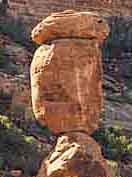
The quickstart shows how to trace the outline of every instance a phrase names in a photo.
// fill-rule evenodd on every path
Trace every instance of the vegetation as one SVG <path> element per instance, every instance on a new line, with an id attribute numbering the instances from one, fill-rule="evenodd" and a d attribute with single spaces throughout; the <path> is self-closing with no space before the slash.
<path id="1" fill-rule="evenodd" d="M 38 45 L 32 42 L 30 38 L 30 34 L 28 34 L 27 30 L 26 30 L 21 18 L 19 16 L 18 19 L 11 18 L 7 21 L 4 21 L 4 23 L 0 23 L 0 32 L 10 37 L 16 44 L 16 45 L 23 46 L 24 46 L 29 50 L 33 52 L 34 50 L 35 49 L 36 49 Z"/>
<path id="2" fill-rule="evenodd" d="M 106 129 L 107 128 L 103 128 L 99 130 L 93 135 L 96 140 L 101 144 L 103 151 L 105 157 L 111 160 L 115 160 L 117 161 L 121 160 L 122 156 L 126 154 L 131 154 L 132 156 L 132 139 L 131 137 L 127 137 L 123 135 L 122 135 L 120 127 L 113 127 Z"/>
<path id="3" fill-rule="evenodd" d="M 122 177 L 119 175 L 118 168 L 118 163 L 116 161 L 108 160 L 107 162 L 109 166 L 112 170 L 113 176 L 116 177 Z"/>
<path id="4" fill-rule="evenodd" d="M 14 75 L 19 73 L 17 68 L 15 64 L 12 63 L 10 58 L 7 54 L 7 52 L 5 48 L 0 48 L 0 69 L 1 69 L 7 73 L 10 74 Z"/>
<path id="5" fill-rule="evenodd" d="M 2 90 L 0 90 L 0 104 L 1 102 L 0 109 L 0 114 L 2 114 L 2 113 L 7 111 L 5 110 L 8 110 L 10 106 L 12 99 L 12 95 L 11 95 L 8 93 L 6 93 Z"/>
<path id="6" fill-rule="evenodd" d="M 14 21 L 12 20 L 7 23 L 3 24 L 0 25 L 0 32 L 1 32 L 10 36 L 15 39 L 15 42 L 20 43 L 21 43 L 22 39 L 23 41 L 24 35 L 24 31 L 23 26 L 20 21 Z"/>
<path id="7" fill-rule="evenodd" d="M 39 167 L 42 159 L 47 156 L 48 151 L 45 147 L 45 145 L 29 134 L 25 134 L 25 133 L 21 127 L 19 129 L 8 117 L 0 115 L 0 120 L 0 171 L 5 170 L 18 169 L 23 171 L 25 175 L 30 175 L 32 176 L 36 174 Z M 108 162 L 109 166 L 113 169 L 113 173 L 116 177 L 120 177 L 118 174 L 118 163 L 125 154 L 132 154 L 132 139 L 129 137 L 123 136 L 121 132 L 122 131 L 120 127 L 113 127 L 115 128 L 110 128 L 106 129 L 102 128 L 96 132 L 93 136 L 101 145 L 103 150 L 104 155 L 108 160 L 109 158 Z M 48 131 L 39 127 L 38 131 L 41 136 L 45 135 L 48 136 Z"/>
<path id="8" fill-rule="evenodd" d="M 8 0 L 1 0 L 0 3 L 0 15 L 4 15 L 6 12 L 6 11 L 8 4 Z"/>
<path id="9" fill-rule="evenodd" d="M 4 48 L 0 48 L 0 67 L 6 64 L 6 61 L 4 55 L 5 57 L 5 49 Z"/>
<path id="10" fill-rule="evenodd" d="M 42 159 L 47 155 L 47 150 L 44 145 L 36 140 L 33 136 L 25 135 L 23 131 L 15 126 L 9 119 L 9 118 L 4 116 L 0 116 L 0 162 L 0 170 L 4 170 L 19 169 L 23 171 L 24 171 L 25 174 L 30 175 L 35 175 Z"/>

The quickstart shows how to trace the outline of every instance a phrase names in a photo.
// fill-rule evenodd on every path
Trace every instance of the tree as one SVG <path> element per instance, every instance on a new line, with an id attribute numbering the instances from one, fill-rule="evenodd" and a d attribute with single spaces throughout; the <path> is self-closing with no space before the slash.
<path id="1" fill-rule="evenodd" d="M 8 6 L 8 0 L 0 0 L 0 14 L 3 15 L 6 13 L 6 10 Z"/>

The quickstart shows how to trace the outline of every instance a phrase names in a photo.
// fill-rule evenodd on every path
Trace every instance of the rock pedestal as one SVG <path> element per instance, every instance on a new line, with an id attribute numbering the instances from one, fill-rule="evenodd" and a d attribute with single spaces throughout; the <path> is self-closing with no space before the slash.
<path id="1" fill-rule="evenodd" d="M 63 132 L 76 131 L 84 131 L 90 134 L 98 127 L 99 119 L 99 115 L 101 110 L 102 102 L 102 72 L 100 56 L 100 52 L 98 46 L 96 42 L 92 40 L 72 39 L 62 39 L 60 40 L 52 41 L 52 44 L 46 47 L 42 45 L 36 52 L 31 66 L 32 72 L 31 76 L 32 82 L 32 96 L 34 112 L 37 118 L 42 124 L 47 126 L 53 133 L 58 134 Z"/>
<path id="2" fill-rule="evenodd" d="M 58 139 L 56 146 L 54 150 L 45 161 L 42 165 L 38 175 L 37 177 L 48 177 L 46 176 L 55 177 L 112 177 L 110 170 L 109 170 L 105 160 L 104 159 L 101 154 L 101 151 L 99 145 L 90 137 L 83 133 L 69 133 L 64 135 L 59 138 Z"/>
<path id="3" fill-rule="evenodd" d="M 72 131 L 83 131 L 91 134 L 94 130 L 98 128 L 99 120 L 99 115 L 101 111 L 102 103 L 102 73 L 101 52 L 99 48 L 99 45 L 108 34 L 108 26 L 98 15 L 87 12 L 82 12 L 78 13 L 73 11 L 67 11 L 62 13 L 52 15 L 43 21 L 33 30 L 32 34 L 33 40 L 39 43 L 50 41 L 51 45 L 42 45 L 35 53 L 31 67 L 31 77 L 32 97 L 33 109 L 36 117 L 41 124 L 47 126 L 53 133 L 57 134 Z"/>
<path id="4" fill-rule="evenodd" d="M 99 47 L 108 34 L 108 27 L 104 20 L 97 15 L 89 12 L 85 12 L 65 11 L 65 12 L 54 14 L 48 17 L 35 27 L 31 34 L 34 41 L 40 44 L 43 44 L 35 53 L 31 66 L 31 76 L 32 102 L 33 108 L 36 118 L 43 126 L 47 126 L 53 133 L 58 135 L 63 133 L 67 136 L 60 137 L 54 151 L 42 165 L 39 175 L 45 177 L 51 176 L 60 177 L 112 177 L 108 169 L 105 161 L 101 155 L 101 152 L 99 146 L 93 139 L 88 136 L 98 128 L 99 122 L 99 116 L 101 111 L 103 98 L 102 93 L 102 74 L 101 51 Z M 48 43 L 48 45 L 44 45 L 43 43 Z"/>

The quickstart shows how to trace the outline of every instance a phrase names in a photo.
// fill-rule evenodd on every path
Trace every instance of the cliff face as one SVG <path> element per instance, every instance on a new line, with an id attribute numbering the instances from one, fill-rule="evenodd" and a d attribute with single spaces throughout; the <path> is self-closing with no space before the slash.
<path id="1" fill-rule="evenodd" d="M 40 0 L 36 1 L 32 0 L 20 0 L 22 1 L 16 0 L 12 0 L 10 1 L 9 2 L 9 13 L 17 18 L 20 17 L 25 22 L 27 26 L 32 25 L 29 27 L 31 27 L 41 19 L 47 16 L 52 12 L 62 11 L 66 9 L 75 9 L 80 11 L 93 10 L 95 11 L 99 9 L 100 13 L 101 13 L 104 15 L 119 15 L 128 16 L 132 15 L 132 10 L 131 12 L 132 5 L 132 1 L 128 0 L 91 0 L 60 0 Z"/>

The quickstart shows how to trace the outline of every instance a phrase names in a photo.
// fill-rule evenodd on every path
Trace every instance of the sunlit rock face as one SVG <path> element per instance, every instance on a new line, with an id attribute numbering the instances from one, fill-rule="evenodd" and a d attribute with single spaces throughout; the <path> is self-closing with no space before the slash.
<path id="1" fill-rule="evenodd" d="M 63 132 L 79 130 L 84 131 L 90 133 L 97 128 L 99 120 L 99 114 L 101 110 L 102 100 L 102 85 L 101 70 L 100 53 L 97 46 L 94 42 L 89 40 L 73 39 L 63 39 L 54 41 L 51 46 L 47 49 L 45 49 L 45 46 L 41 46 L 35 53 L 31 68 L 32 72 L 32 98 L 34 111 L 36 118 L 51 129 L 55 133 L 59 133 Z M 52 50 L 52 46 L 54 47 Z"/>
<path id="2" fill-rule="evenodd" d="M 57 39 L 51 41 L 51 44 L 47 46 L 43 45 L 37 50 L 34 56 L 31 66 L 31 77 L 32 97 L 33 109 L 36 117 L 41 124 L 47 126 L 53 133 L 58 134 L 63 132 L 76 131 L 82 131 L 86 132 L 90 134 L 98 127 L 99 121 L 99 116 L 101 111 L 102 103 L 102 75 L 101 52 L 99 48 L 99 44 L 108 34 L 108 27 L 104 21 L 97 15 L 87 12 L 80 13 L 72 11 L 68 11 L 48 17 L 48 23 L 47 20 L 42 21 L 42 25 L 38 25 L 41 29 L 41 33 L 38 32 L 37 36 L 38 38 L 34 38 L 37 43 L 40 38 L 41 42 L 53 39 Z M 61 35 L 61 30 L 64 23 L 65 20 L 65 30 L 63 29 Z M 77 17 L 81 18 L 83 23 L 81 21 L 77 21 Z M 73 28 L 75 25 L 78 29 Z M 81 27 L 77 24 L 80 23 Z M 37 25 L 37 30 L 39 30 Z M 100 20 L 100 23 L 97 22 Z M 32 31 L 35 33 L 35 30 Z"/>
<path id="3" fill-rule="evenodd" d="M 102 157 L 100 147 L 89 135 L 97 129 L 99 125 L 99 119 L 102 107 L 103 98 L 102 91 L 102 72 L 101 51 L 99 47 L 102 42 L 107 36 L 109 32 L 107 24 L 97 14 L 86 12 L 65 11 L 61 13 L 53 14 L 36 26 L 32 32 L 32 37 L 35 42 L 40 44 L 48 42 L 50 43 L 47 45 L 43 45 L 35 52 L 31 66 L 31 78 L 32 100 L 33 110 L 36 118 L 43 126 L 47 126 L 53 133 L 60 136 L 54 149 L 47 159 L 43 162 L 37 177 L 98 177 L 112 177 L 111 173 L 104 158 Z"/>
<path id="4" fill-rule="evenodd" d="M 47 176 L 54 177 L 112 177 L 111 173 L 104 159 L 101 154 L 101 150 L 98 144 L 90 137 L 83 133 L 71 133 L 67 134 L 62 135 L 64 136 L 59 137 L 56 145 L 54 150 L 45 161 L 42 165 L 37 177 L 49 177 Z"/>
<path id="5" fill-rule="evenodd" d="M 32 38 L 36 43 L 41 44 L 44 42 L 45 42 L 57 39 L 66 38 L 73 38 L 92 39 L 97 39 L 98 41 L 102 41 L 108 34 L 108 27 L 104 20 L 96 13 L 86 12 L 76 12 L 72 10 L 67 10 L 61 13 L 54 13 L 52 14 L 41 22 L 33 29 L 32 34 Z"/>

